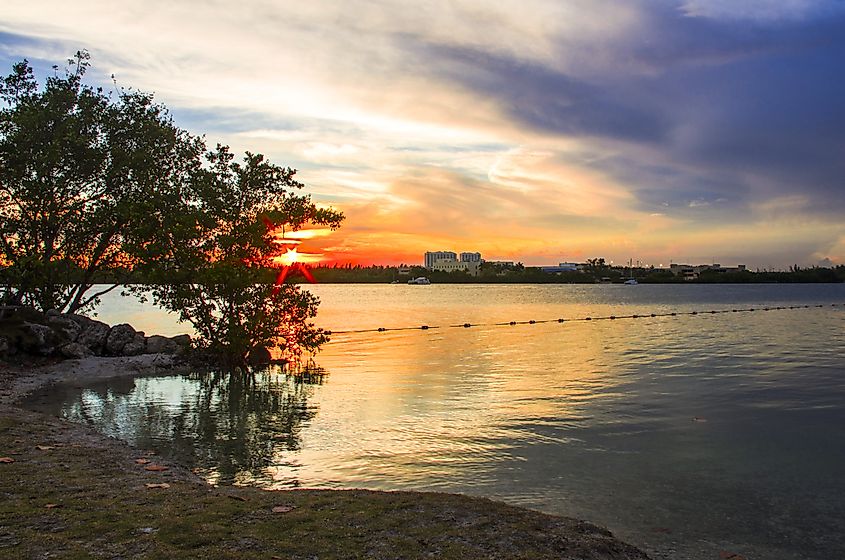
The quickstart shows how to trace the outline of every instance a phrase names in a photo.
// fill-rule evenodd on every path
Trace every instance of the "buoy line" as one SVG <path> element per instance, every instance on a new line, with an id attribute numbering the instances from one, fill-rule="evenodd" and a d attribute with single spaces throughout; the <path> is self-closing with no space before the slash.
<path id="1" fill-rule="evenodd" d="M 791 310 L 817 308 L 825 308 L 826 304 L 814 304 L 810 305 L 774 306 L 724 309 L 716 310 L 698 310 L 679 312 L 653 313 L 624 315 L 590 316 L 575 318 L 564 318 L 537 320 L 529 320 L 487 323 L 466 323 L 439 325 L 430 325 L 391 327 L 383 327 L 363 329 L 325 331 L 328 335 L 335 334 L 378 333 L 383 332 L 432 330 L 439 329 L 490 327 L 527 325 L 554 323 L 582 322 L 650 318 L 703 315 L 708 314 L 741 313 L 781 310 Z M 845 304 L 831 303 L 830 307 L 845 307 Z"/>

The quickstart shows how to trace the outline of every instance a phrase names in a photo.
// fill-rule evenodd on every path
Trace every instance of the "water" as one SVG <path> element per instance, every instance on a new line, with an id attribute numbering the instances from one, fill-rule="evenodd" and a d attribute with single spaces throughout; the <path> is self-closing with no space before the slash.
<path id="1" fill-rule="evenodd" d="M 32 406 L 93 425 L 142 448 L 152 448 L 193 466 L 210 481 L 271 487 L 352 487 L 449 491 L 490 497 L 539 510 L 588 519 L 662 558 L 717 558 L 722 550 L 765 559 L 845 558 L 845 321 L 845 285 L 656 286 L 322 285 L 311 288 L 323 299 L 319 323 L 333 331 L 426 325 L 438 326 L 552 319 L 678 313 L 755 307 L 752 312 L 437 329 L 338 334 L 317 358 L 326 375 L 300 380 L 272 370 L 247 379 L 208 374 L 118 380 L 82 388 L 63 388 L 37 397 Z M 131 302 L 132 318 L 146 320 L 148 330 L 173 334 L 186 330 L 168 315 Z M 99 310 L 102 320 L 120 323 L 125 302 L 110 297 Z M 761 308 L 812 304 L 825 306 L 765 311 Z"/>

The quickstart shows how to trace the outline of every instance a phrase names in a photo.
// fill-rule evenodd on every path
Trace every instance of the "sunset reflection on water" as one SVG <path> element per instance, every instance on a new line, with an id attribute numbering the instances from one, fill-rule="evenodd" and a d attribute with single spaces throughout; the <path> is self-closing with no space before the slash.
<path id="1" fill-rule="evenodd" d="M 315 360 L 327 376 L 308 383 L 277 371 L 259 374 L 252 385 L 201 377 L 135 379 L 134 387 L 82 389 L 57 404 L 60 414 L 87 421 L 142 448 L 153 447 L 193 464 L 212 481 L 281 488 L 312 487 L 437 490 L 482 495 L 550 512 L 585 518 L 606 525 L 631 542 L 650 547 L 709 542 L 727 533 L 767 548 L 785 529 L 805 535 L 801 557 L 786 544 L 764 549 L 766 558 L 814 557 L 807 543 L 816 538 L 818 558 L 842 553 L 820 535 L 836 533 L 845 514 L 845 483 L 839 474 L 845 467 L 845 390 L 840 359 L 845 347 L 845 286 L 367 286 L 321 285 L 309 287 L 323 299 L 318 324 L 333 331 L 428 326 L 444 328 L 336 333 Z M 824 307 L 763 311 L 764 307 L 824 303 Z M 560 319 L 564 322 L 492 326 L 500 322 Z M 788 504 L 770 524 L 770 504 Z M 573 320 L 637 314 L 637 319 Z M 672 527 L 672 535 L 651 532 L 652 527 Z M 738 305 L 758 311 L 731 313 Z M 650 317 L 675 311 L 678 316 Z"/>

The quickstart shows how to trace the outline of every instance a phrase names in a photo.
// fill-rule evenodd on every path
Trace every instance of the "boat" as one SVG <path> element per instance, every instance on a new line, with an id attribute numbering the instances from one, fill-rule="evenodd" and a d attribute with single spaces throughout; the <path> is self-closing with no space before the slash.
<path id="1" fill-rule="evenodd" d="M 629 262 L 630 277 L 623 282 L 624 285 L 638 285 L 638 281 L 634 278 L 633 273 L 633 259 L 630 259 Z M 638 267 L 639 265 L 639 260 L 638 262 Z"/>
<path id="2" fill-rule="evenodd" d="M 425 277 L 418 277 L 408 281 L 409 286 L 410 285 L 428 285 L 432 283 Z"/>

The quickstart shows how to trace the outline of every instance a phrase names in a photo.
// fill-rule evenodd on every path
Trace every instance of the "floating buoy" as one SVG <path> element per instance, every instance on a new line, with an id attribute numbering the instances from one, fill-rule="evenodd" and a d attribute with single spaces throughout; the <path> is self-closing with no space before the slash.
<path id="1" fill-rule="evenodd" d="M 614 315 L 596 317 L 586 316 L 587 317 L 564 319 L 566 318 L 520 321 L 514 321 L 498 323 L 467 323 L 436 326 L 422 325 L 418 327 L 407 326 L 403 327 L 382 327 L 357 330 L 323 331 L 326 335 L 392 331 L 409 330 L 421 330 L 455 328 L 486 327 L 510 325 L 515 326 L 521 324 L 531 324 L 573 321 L 611 320 L 622 319 L 635 319 L 647 317 L 676 317 L 680 315 L 695 316 L 699 314 L 708 314 L 748 312 L 794 309 L 826 308 L 828 304 L 809 304 L 793 306 L 770 306 L 759 308 L 736 308 L 730 309 L 675 312 L 653 313 L 646 315 L 635 314 L 618 316 Z M 830 303 L 829 307 L 845 307 L 845 303 Z"/>

